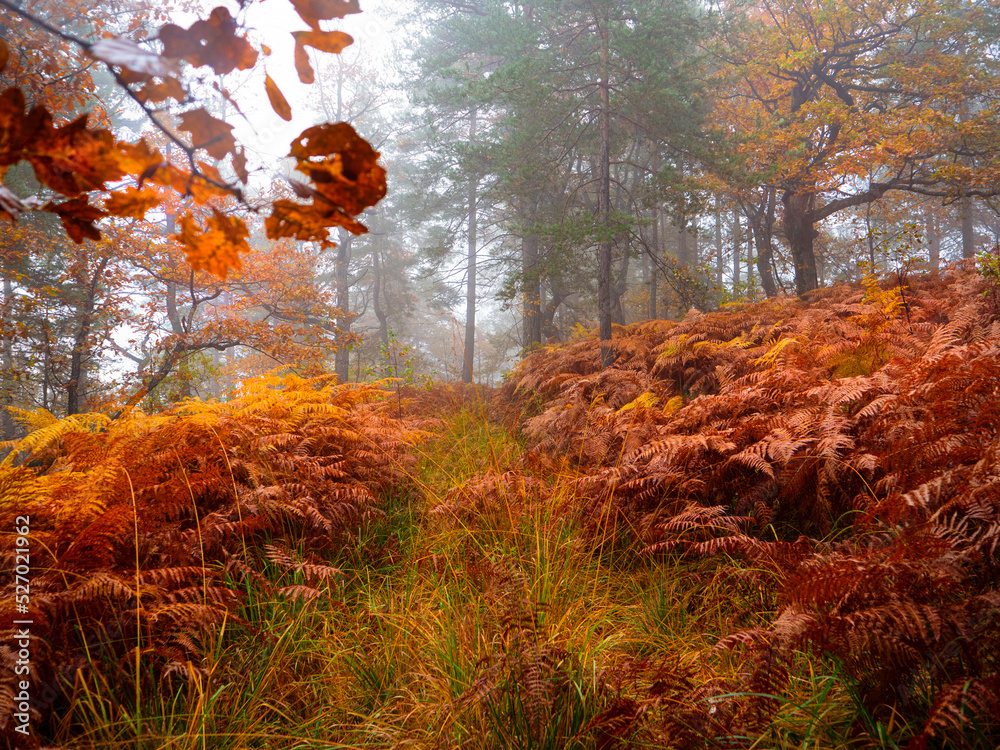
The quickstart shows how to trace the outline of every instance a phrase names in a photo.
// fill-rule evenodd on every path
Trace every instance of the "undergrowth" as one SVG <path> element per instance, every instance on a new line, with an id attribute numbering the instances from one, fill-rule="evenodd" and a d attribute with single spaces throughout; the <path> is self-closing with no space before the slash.
<path id="1" fill-rule="evenodd" d="M 499 748 L 990 748 L 997 745 L 1000 497 L 995 383 L 1000 369 L 1000 330 L 971 273 L 954 272 L 906 291 L 910 317 L 901 317 L 898 291 L 875 284 L 824 290 L 807 301 L 783 299 L 615 330 L 616 365 L 601 371 L 594 340 L 547 348 L 527 357 L 501 394 L 464 385 L 395 392 L 290 379 L 257 381 L 229 405 L 188 403 L 165 415 L 55 419 L 39 413 L 21 415 L 34 429 L 0 468 L 2 520 L 32 514 L 33 694 L 33 743 L 67 747 L 230 748 L 314 747 Z M 12 711 L 12 650 L 1 646 L 0 711 Z M 4 573 L 0 615 L 6 644 L 14 617 L 13 581 Z"/>

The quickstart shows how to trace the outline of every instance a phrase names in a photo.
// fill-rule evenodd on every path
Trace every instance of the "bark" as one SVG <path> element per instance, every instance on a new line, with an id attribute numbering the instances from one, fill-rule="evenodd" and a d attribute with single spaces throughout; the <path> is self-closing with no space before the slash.
<path id="1" fill-rule="evenodd" d="M 929 262 L 932 270 L 936 271 L 940 269 L 941 236 L 938 216 L 933 212 L 925 212 L 925 225 L 928 238 L 929 248 Z"/>
<path id="2" fill-rule="evenodd" d="M 599 118 L 600 138 L 598 210 L 600 221 L 604 229 L 604 235 L 598 249 L 598 296 L 599 334 L 602 367 L 607 367 L 613 364 L 615 357 L 612 342 L 612 289 L 611 270 L 612 242 L 608 235 L 610 210 L 610 87 L 608 62 L 609 50 L 609 31 L 606 17 L 603 23 L 598 25 L 601 38 L 600 61 L 600 109 Z"/>
<path id="3" fill-rule="evenodd" d="M 387 349 L 389 344 L 387 319 L 387 315 L 381 304 L 382 288 L 383 281 L 382 274 L 382 269 L 379 249 L 375 248 L 373 252 L 374 279 L 373 294 L 373 306 L 375 314 L 379 324 L 379 340 L 383 349 Z"/>
<path id="4" fill-rule="evenodd" d="M 743 242 L 742 225 L 741 219 L 739 214 L 734 211 L 734 218 L 732 232 L 733 256 L 733 279 L 734 289 L 735 291 L 741 282 L 741 251 Z"/>
<path id="5" fill-rule="evenodd" d="M 468 197 L 468 257 L 465 334 L 462 380 L 466 383 L 473 383 L 476 315 L 477 234 L 477 196 L 478 180 L 473 176 L 470 181 Z M 476 136 L 476 123 L 477 111 L 475 107 L 471 110 L 470 121 L 470 143 L 474 143 Z"/>
<path id="6" fill-rule="evenodd" d="M 11 311 L 11 303 L 13 299 L 13 286 L 6 269 L 4 267 L 2 316 L 0 316 L 0 324 L 3 330 L 2 345 L 2 359 L 0 363 L 2 382 L 2 389 L 0 389 L 0 428 L 4 440 L 11 440 L 16 436 L 15 423 L 6 407 L 13 406 L 14 367 L 13 336 L 9 335 L 8 331 L 12 330 Z"/>
<path id="7" fill-rule="evenodd" d="M 89 281 L 82 307 L 78 314 L 79 326 L 75 333 L 70 359 L 70 372 L 67 387 L 67 415 L 72 415 L 80 412 L 85 391 L 85 373 L 86 361 L 89 355 L 88 342 L 93 325 L 97 291 L 103 273 L 110 259 L 106 257 L 100 260 Z"/>
<path id="8" fill-rule="evenodd" d="M 772 243 L 775 217 L 775 205 L 776 195 L 774 189 L 768 189 L 760 206 L 754 212 L 751 224 L 751 228 L 756 256 L 756 267 L 761 280 L 761 285 L 767 298 L 777 295 L 777 289 L 772 270 L 773 247 Z"/>
<path id="9" fill-rule="evenodd" d="M 651 273 L 649 291 L 649 318 L 655 320 L 658 316 L 657 304 L 658 290 L 658 275 L 660 259 L 659 234 L 659 224 L 660 218 L 658 209 L 654 208 L 653 212 L 652 237 L 652 243 L 649 249 L 650 255 Z"/>
<path id="10" fill-rule="evenodd" d="M 350 311 L 349 289 L 350 285 L 349 267 L 354 236 L 341 229 L 339 245 L 337 249 L 336 274 L 337 305 L 340 314 L 337 319 L 338 338 L 345 339 L 350 334 L 352 318 Z M 335 354 L 335 372 L 341 383 L 349 382 L 349 350 L 343 340 L 338 344 Z"/>
<path id="11" fill-rule="evenodd" d="M 815 218 L 812 213 L 816 195 L 809 193 L 795 193 L 788 191 L 783 196 L 782 201 L 784 205 L 784 231 L 792 253 L 795 270 L 796 294 L 802 295 L 819 287 L 814 248 L 814 241 L 819 234 L 815 227 Z"/>
<path id="12" fill-rule="evenodd" d="M 972 198 L 964 198 L 961 203 L 961 222 L 962 244 L 962 259 L 972 259 L 976 257 L 975 238 Z"/>
<path id="13" fill-rule="evenodd" d="M 539 265 L 539 237 L 534 234 L 528 234 L 522 240 L 522 270 L 524 289 L 524 306 L 523 313 L 524 335 L 524 348 L 527 350 L 540 343 L 542 339 L 541 297 Z"/>

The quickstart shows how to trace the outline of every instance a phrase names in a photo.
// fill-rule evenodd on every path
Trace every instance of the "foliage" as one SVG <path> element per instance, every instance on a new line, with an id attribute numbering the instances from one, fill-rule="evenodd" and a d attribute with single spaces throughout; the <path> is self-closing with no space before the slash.
<path id="1" fill-rule="evenodd" d="M 924 724 L 912 737 L 912 747 L 969 732 L 994 732 L 991 713 L 997 702 L 996 623 L 1000 610 L 995 578 L 997 513 L 994 381 L 998 366 L 998 324 L 982 296 L 982 279 L 972 272 L 951 270 L 946 281 L 930 278 L 908 290 L 909 322 L 898 288 L 881 289 L 870 276 L 863 290 L 842 286 L 802 300 L 779 299 L 686 318 L 680 323 L 649 322 L 618 331 L 616 367 L 601 371 L 597 342 L 592 339 L 532 354 L 522 365 L 508 389 L 543 395 L 548 408 L 525 423 L 526 432 L 545 450 L 565 454 L 585 471 L 578 481 L 580 519 L 599 548 L 612 544 L 645 556 L 722 556 L 746 562 L 720 566 L 719 577 L 775 591 L 779 604 L 773 622 L 730 634 L 719 647 L 746 649 L 752 697 L 745 710 L 760 712 L 758 723 L 774 715 L 794 654 L 803 650 L 836 658 L 873 722 L 887 722 L 892 712 Z"/>
<path id="2" fill-rule="evenodd" d="M 186 164 L 173 163 L 149 137 L 133 142 L 115 136 L 109 128 L 92 126 L 86 113 L 61 122 L 56 106 L 72 109 L 70 102 L 34 101 L 35 89 L 10 86 L 0 96 L 0 166 L 5 170 L 20 163 L 27 163 L 43 189 L 40 196 L 22 196 L 0 185 L 0 215 L 15 222 L 23 211 L 40 210 L 57 215 L 72 241 L 100 240 L 103 233 L 97 223 L 115 218 L 141 219 L 165 201 L 157 187 L 184 197 L 185 207 L 177 216 L 175 240 L 184 247 L 191 267 L 225 277 L 231 269 L 239 269 L 249 249 L 249 227 L 226 203 L 233 200 L 249 209 L 243 190 L 249 178 L 246 155 L 232 133 L 233 127 L 201 106 L 187 106 L 198 99 L 197 70 L 206 66 L 219 76 L 256 66 L 261 53 L 249 40 L 249 34 L 224 6 L 186 28 L 168 22 L 153 37 L 159 45 L 140 44 L 125 35 L 83 38 L 61 29 L 14 4 L 2 2 L 6 17 L 19 27 L 42 31 L 103 67 L 166 140 L 186 156 Z M 308 128 L 293 140 L 289 156 L 308 181 L 289 183 L 298 200 L 282 197 L 272 200 L 265 224 L 270 239 L 291 238 L 330 244 L 331 230 L 341 227 L 358 234 L 367 230 L 354 217 L 385 196 L 385 170 L 376 163 L 378 155 L 347 123 L 325 123 Z M 313 3 L 300 0 L 292 5 L 311 30 L 296 33 L 295 64 L 302 83 L 313 82 L 306 47 L 335 54 L 354 40 L 342 32 L 322 30 L 321 23 L 360 11 L 356 2 Z M 0 60 L 13 68 L 5 73 L 16 80 L 22 77 L 22 65 L 37 62 L 2 41 Z M 290 120 L 290 106 L 269 76 L 265 79 L 266 92 L 277 114 Z M 227 159 L 236 180 L 225 180 L 216 164 Z"/>
<path id="3" fill-rule="evenodd" d="M 248 625 L 237 613 L 246 589 L 263 586 L 268 595 L 311 599 L 328 594 L 341 573 L 326 562 L 379 510 L 378 496 L 407 482 L 408 450 L 420 433 L 382 414 L 384 392 L 378 383 L 351 387 L 330 385 L 330 377 L 307 380 L 291 375 L 249 380 L 235 399 L 226 403 L 186 402 L 165 414 L 149 416 L 136 412 L 116 420 L 95 413 L 59 420 L 30 411 L 22 418 L 36 429 L 12 448 L 0 471 L 0 516 L 10 529 L 17 515 L 31 518 L 31 611 L 33 642 L 31 683 L 36 696 L 47 686 L 56 686 L 32 718 L 40 724 L 59 693 L 73 683 L 78 666 L 96 648 L 116 668 L 108 677 L 139 692 L 165 675 L 196 669 L 216 628 Z M 12 653 L 5 644 L 0 707 L 8 732 L 16 692 Z M 4 574 L 0 616 L 7 644 L 16 615 L 13 572 Z M 265 564 L 296 573 L 295 584 L 270 589 L 259 572 Z M 4 549 L 6 571 L 13 571 L 14 546 Z"/>

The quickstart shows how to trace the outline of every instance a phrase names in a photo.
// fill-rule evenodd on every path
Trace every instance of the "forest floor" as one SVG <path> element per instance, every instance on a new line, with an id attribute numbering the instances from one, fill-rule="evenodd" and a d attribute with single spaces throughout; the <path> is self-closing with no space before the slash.
<path id="1" fill-rule="evenodd" d="M 227 402 L 187 402 L 164 414 L 56 418 L 40 411 L 19 414 L 29 433 L 0 464 L 0 520 L 19 540 L 2 554 L 14 571 L 18 550 L 30 551 L 31 602 L 22 610 L 13 574 L 1 579 L 0 636 L 13 643 L 18 620 L 31 620 L 29 687 L 18 683 L 17 651 L 0 646 L 0 719 L 4 740 L 16 747 L 118 748 L 745 748 L 992 748 L 1000 745 L 1000 435 L 1000 327 L 997 302 L 976 273 L 955 272 L 901 288 L 875 282 L 820 291 L 807 300 L 780 299 L 615 330 L 616 365 L 602 370 L 593 338 L 545 348 L 529 356 L 500 391 L 444 385 L 398 394 L 393 383 L 337 385 L 332 377 L 272 376 L 250 381 Z M 23 689 L 31 693 L 30 734 L 14 733 Z"/>

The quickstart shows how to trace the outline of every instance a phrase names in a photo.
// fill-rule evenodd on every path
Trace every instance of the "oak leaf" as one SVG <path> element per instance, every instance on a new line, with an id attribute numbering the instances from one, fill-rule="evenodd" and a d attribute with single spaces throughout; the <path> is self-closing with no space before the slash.
<path id="1" fill-rule="evenodd" d="M 107 214 L 100 209 L 89 204 L 86 196 L 81 196 L 68 201 L 50 206 L 47 210 L 58 215 L 71 239 L 78 243 L 82 243 L 84 239 L 100 240 L 101 236 L 99 230 L 94 226 L 94 222 L 104 218 Z"/>
<path id="2" fill-rule="evenodd" d="M 257 61 L 258 53 L 245 39 L 236 35 L 237 23 L 226 8 L 221 6 L 214 9 L 207 20 L 199 20 L 186 30 L 174 24 L 167 24 L 160 30 L 159 37 L 164 46 L 165 57 L 183 58 L 196 67 L 210 65 L 219 75 L 224 75 L 236 69 L 245 70 L 251 68 Z"/>
<path id="3" fill-rule="evenodd" d="M 184 246 L 188 261 L 194 270 L 203 270 L 225 280 L 230 269 L 239 270 L 243 265 L 239 254 L 251 251 L 247 242 L 249 235 L 246 224 L 237 217 L 230 217 L 213 208 L 213 215 L 208 219 L 207 228 L 201 228 L 189 213 L 180 220 L 181 232 L 173 236 Z"/>
<path id="4" fill-rule="evenodd" d="M 347 15 L 361 12 L 358 0 L 291 0 L 293 6 L 303 20 L 311 27 L 318 30 L 320 20 L 342 19 Z"/>
<path id="5" fill-rule="evenodd" d="M 160 198 L 156 191 L 149 189 L 139 189 L 130 187 L 123 191 L 112 193 L 105 202 L 105 210 L 110 214 L 126 218 L 143 219 L 148 211 L 160 203 Z"/>
<path id="6" fill-rule="evenodd" d="M 379 155 L 348 123 L 326 123 L 309 128 L 293 141 L 290 155 L 298 160 L 297 170 L 308 176 L 315 185 L 317 191 L 328 201 L 351 215 L 356 215 L 379 201 L 386 193 L 386 172 L 377 162 Z"/>
<path id="7" fill-rule="evenodd" d="M 212 116 L 203 107 L 180 114 L 181 123 L 180 129 L 190 133 L 193 147 L 197 149 L 204 149 L 212 158 L 220 159 L 235 151 L 236 145 L 235 139 L 232 133 L 232 126 Z"/>
<path id="8" fill-rule="evenodd" d="M 350 35 L 340 31 L 322 31 L 313 30 L 292 32 L 296 41 L 296 45 L 309 46 L 324 52 L 338 54 L 344 49 L 352 44 L 354 40 Z"/>
<path id="9" fill-rule="evenodd" d="M 75 197 L 89 191 L 103 189 L 105 183 L 120 179 L 124 173 L 120 161 L 121 153 L 116 147 L 117 143 L 110 132 L 104 129 L 92 130 L 87 128 L 87 115 L 83 115 L 60 127 L 53 126 L 47 111 L 44 117 L 24 147 L 24 156 L 32 166 L 38 180 L 55 191 L 69 197 Z"/>

